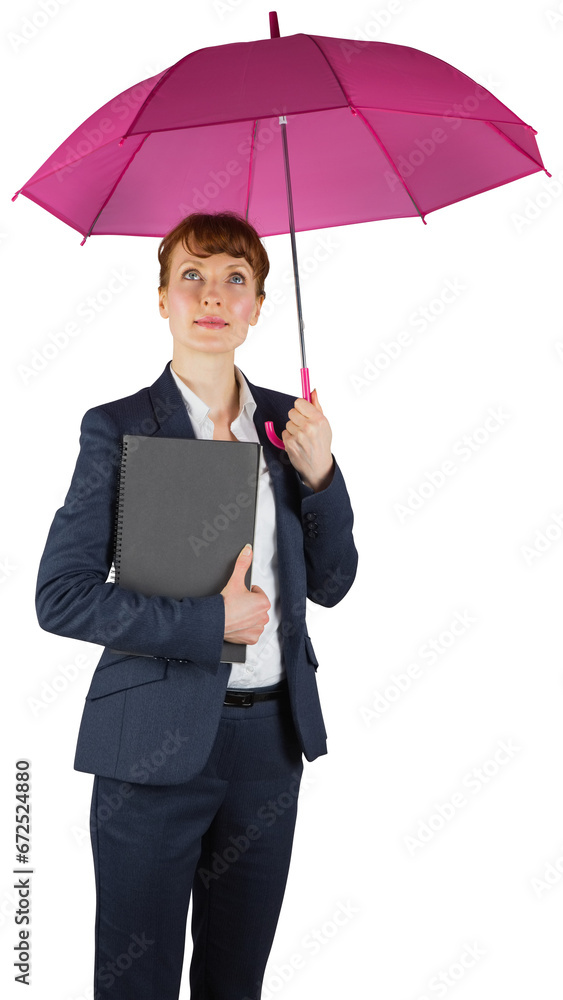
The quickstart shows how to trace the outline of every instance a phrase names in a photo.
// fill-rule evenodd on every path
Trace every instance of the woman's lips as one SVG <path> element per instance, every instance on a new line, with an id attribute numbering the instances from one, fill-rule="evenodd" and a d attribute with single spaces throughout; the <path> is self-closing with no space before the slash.
<path id="1" fill-rule="evenodd" d="M 221 320 L 202 320 L 195 321 L 198 325 L 211 328 L 221 328 L 228 324 Z"/>

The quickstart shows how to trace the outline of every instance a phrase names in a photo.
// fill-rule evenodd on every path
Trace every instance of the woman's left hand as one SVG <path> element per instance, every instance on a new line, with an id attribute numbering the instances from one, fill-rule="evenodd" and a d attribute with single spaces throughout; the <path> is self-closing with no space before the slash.
<path id="1" fill-rule="evenodd" d="M 311 392 L 311 403 L 302 397 L 295 400 L 295 407 L 288 412 L 289 419 L 282 434 L 282 438 L 286 451 L 293 466 L 301 476 L 306 485 L 318 492 L 326 488 L 332 480 L 334 469 L 334 462 L 331 451 L 332 431 L 319 403 L 316 388 Z"/>

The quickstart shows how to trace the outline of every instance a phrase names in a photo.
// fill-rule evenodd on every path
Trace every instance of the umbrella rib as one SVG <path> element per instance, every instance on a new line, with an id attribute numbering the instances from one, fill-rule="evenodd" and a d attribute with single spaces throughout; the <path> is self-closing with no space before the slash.
<path id="1" fill-rule="evenodd" d="M 539 162 L 530 154 L 523 149 L 509 137 L 497 126 L 493 122 L 486 120 L 485 123 L 499 134 L 517 150 L 527 157 L 541 169 L 543 169 L 550 178 L 552 176 L 545 167 L 541 158 Z"/>
<path id="2" fill-rule="evenodd" d="M 352 113 L 362 119 L 368 129 L 370 130 L 399 179 L 417 211 L 424 224 L 427 224 L 425 220 L 424 215 L 417 204 L 408 187 L 405 181 L 386 148 L 373 128 L 364 116 L 357 108 L 351 107 Z"/>
<path id="3" fill-rule="evenodd" d="M 321 48 L 312 36 L 306 35 L 317 47 L 327 64 L 343 94 L 350 109 L 354 115 L 359 115 L 373 135 L 383 151 L 393 169 L 399 178 L 424 224 L 426 224 L 424 216 L 408 188 L 403 178 L 385 147 L 371 126 L 360 111 L 351 105 L 350 100 L 339 78 L 329 60 Z"/>
<path id="4" fill-rule="evenodd" d="M 84 245 L 86 239 L 90 236 L 95 225 L 104 209 L 113 195 L 123 176 L 129 167 L 151 133 L 149 132 L 144 137 L 139 145 L 123 168 L 116 180 L 112 188 L 94 219 L 90 227 L 81 244 Z M 119 142 L 123 143 L 123 138 Z"/>
<path id="5" fill-rule="evenodd" d="M 253 158 L 255 135 L 256 135 L 257 123 L 258 119 L 254 119 L 254 125 L 252 134 L 251 147 L 249 161 L 249 165 L 247 189 L 246 200 L 245 218 L 248 222 L 248 217 L 250 193 Z"/>
<path id="6" fill-rule="evenodd" d="M 160 87 L 172 72 L 175 69 L 182 63 L 195 54 L 195 51 L 187 54 L 166 70 L 162 74 L 160 78 L 151 90 L 147 95 L 139 108 L 137 113 L 130 123 L 125 133 L 124 137 L 129 137 L 131 128 L 135 125 L 141 114 Z M 195 50 L 196 52 L 202 50 Z"/>
<path id="7" fill-rule="evenodd" d="M 115 142 L 116 138 L 112 138 L 106 143 L 100 145 L 77 157 L 69 163 L 68 161 L 62 165 L 62 169 L 72 169 L 76 164 L 80 163 L 88 157 L 94 155 L 100 150 L 105 148 Z M 57 174 L 61 169 L 61 164 L 60 164 L 34 180 L 28 180 L 20 190 L 16 194 L 25 193 L 25 188 L 30 187 L 43 181 L 52 176 Z"/>

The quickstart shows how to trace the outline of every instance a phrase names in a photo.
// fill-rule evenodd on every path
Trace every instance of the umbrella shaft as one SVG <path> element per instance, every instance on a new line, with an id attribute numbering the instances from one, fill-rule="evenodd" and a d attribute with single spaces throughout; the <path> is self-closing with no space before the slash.
<path id="1" fill-rule="evenodd" d="M 298 317 L 302 368 L 307 368 L 306 362 L 304 338 L 304 327 L 301 302 L 297 257 L 292 196 L 286 128 L 286 120 L 285 116 L 280 116 L 279 121 L 281 128 L 284 156 L 287 196 L 293 264 Z"/>

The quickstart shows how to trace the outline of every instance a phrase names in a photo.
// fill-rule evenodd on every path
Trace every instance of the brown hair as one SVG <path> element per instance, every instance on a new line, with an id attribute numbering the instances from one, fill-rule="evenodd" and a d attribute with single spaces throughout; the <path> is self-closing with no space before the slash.
<path id="1" fill-rule="evenodd" d="M 241 216 L 231 210 L 212 214 L 193 213 L 186 217 L 164 237 L 159 246 L 158 255 L 160 266 L 159 289 L 167 287 L 170 279 L 170 260 L 177 243 L 182 242 L 188 253 L 196 253 L 189 245 L 189 239 L 193 237 L 194 242 L 200 252 L 195 256 L 208 256 L 224 252 L 234 257 L 244 257 L 254 272 L 257 298 L 265 294 L 264 283 L 270 267 L 267 253 L 255 228 Z"/>

